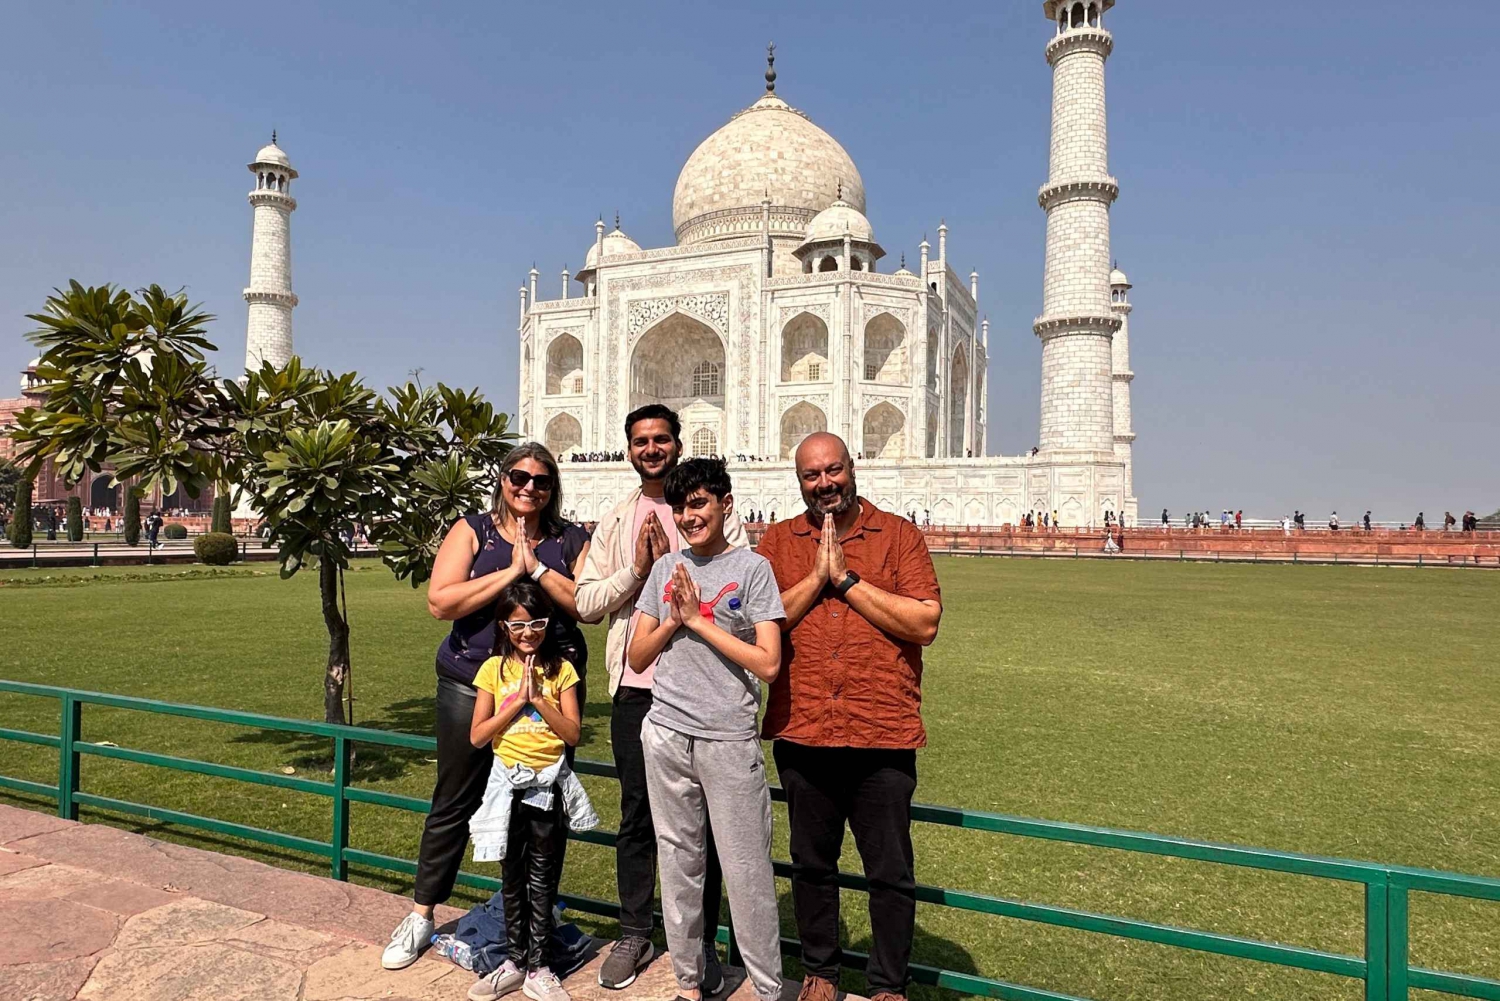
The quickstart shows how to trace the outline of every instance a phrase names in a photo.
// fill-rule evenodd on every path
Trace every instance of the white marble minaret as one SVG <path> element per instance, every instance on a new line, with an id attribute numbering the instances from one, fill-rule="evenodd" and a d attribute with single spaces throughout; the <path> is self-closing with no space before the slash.
<path id="1" fill-rule="evenodd" d="M 1125 274 L 1116 267 L 1110 274 L 1111 292 L 1111 308 L 1120 318 L 1120 328 L 1114 333 L 1112 346 L 1114 450 L 1116 459 L 1124 463 L 1125 500 L 1123 509 L 1127 525 L 1136 525 L 1137 502 L 1133 482 L 1133 443 L 1136 437 L 1133 431 L 1131 415 L 1131 387 L 1133 372 L 1130 367 L 1129 344 L 1129 316 L 1132 310 L 1129 300 L 1129 290 L 1133 287 Z"/>
<path id="2" fill-rule="evenodd" d="M 1118 194 L 1118 184 L 1108 173 L 1104 67 L 1112 48 L 1112 36 L 1102 26 L 1102 14 L 1114 5 L 1114 0 L 1047 0 L 1043 7 L 1057 29 L 1045 52 L 1054 80 L 1049 180 L 1039 192 L 1039 201 L 1047 216 L 1043 312 L 1033 327 L 1043 343 L 1041 391 L 1040 446 L 1044 454 L 1071 453 L 1080 461 L 1112 461 L 1116 453 L 1111 338 L 1122 320 L 1111 308 L 1110 206 Z"/>
<path id="3" fill-rule="evenodd" d="M 260 149 L 248 168 L 256 177 L 255 187 L 248 196 L 253 209 L 253 227 L 250 283 L 243 294 L 248 306 L 247 337 L 245 363 L 246 369 L 259 369 L 264 361 L 280 367 L 293 355 L 292 313 L 299 300 L 292 290 L 291 271 L 290 216 L 298 205 L 290 193 L 291 182 L 299 175 L 278 145 L 274 131 L 271 143 Z"/>

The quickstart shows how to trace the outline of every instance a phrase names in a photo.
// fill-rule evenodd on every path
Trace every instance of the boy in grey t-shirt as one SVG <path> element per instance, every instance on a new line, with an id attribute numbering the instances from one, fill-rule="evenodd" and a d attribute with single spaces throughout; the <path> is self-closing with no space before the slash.
<path id="1" fill-rule="evenodd" d="M 758 999 L 774 1001 L 780 997 L 781 967 L 778 917 L 770 856 L 772 815 L 763 755 L 755 727 L 762 682 L 773 682 L 780 669 L 782 602 L 769 562 L 756 554 L 727 545 L 723 519 L 733 508 L 730 479 L 722 460 L 691 459 L 674 468 L 663 488 L 680 535 L 690 548 L 657 560 L 637 602 L 641 617 L 626 655 L 631 670 L 640 672 L 655 660 L 654 703 L 643 724 L 641 736 L 651 808 L 657 835 L 665 932 L 681 997 L 697 1001 L 704 969 L 702 904 L 707 822 L 711 820 L 742 956 Z"/>

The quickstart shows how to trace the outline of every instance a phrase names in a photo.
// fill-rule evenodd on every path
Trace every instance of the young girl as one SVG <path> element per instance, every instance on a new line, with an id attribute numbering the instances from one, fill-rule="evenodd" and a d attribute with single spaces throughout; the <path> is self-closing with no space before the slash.
<path id="1" fill-rule="evenodd" d="M 569 996 L 548 966 L 546 952 L 552 931 L 553 910 L 563 863 L 568 830 L 589 830 L 599 823 L 580 782 L 568 766 L 564 752 L 579 741 L 581 726 L 577 671 L 560 653 L 556 632 L 547 629 L 556 608 L 538 583 L 529 578 L 518 578 L 499 592 L 495 654 L 480 667 L 474 682 L 477 693 L 469 740 L 477 748 L 492 742 L 496 757 L 481 806 L 469 822 L 475 861 L 501 861 L 508 958 L 502 966 L 476 983 L 468 993 L 473 1001 L 490 1001 L 520 988 L 532 1001 L 570 1001 Z"/>

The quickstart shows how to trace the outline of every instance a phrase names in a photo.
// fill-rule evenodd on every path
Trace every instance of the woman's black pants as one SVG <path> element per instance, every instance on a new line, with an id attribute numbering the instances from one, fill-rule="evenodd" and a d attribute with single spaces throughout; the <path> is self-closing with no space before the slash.
<path id="1" fill-rule="evenodd" d="M 553 926 L 553 909 L 565 857 L 567 831 L 560 788 L 552 791 L 552 806 L 546 810 L 522 803 L 525 790 L 515 791 L 508 831 L 507 852 L 502 864 L 502 889 L 508 942 L 507 957 L 521 969 L 537 970 L 547 965 L 547 950 Z"/>

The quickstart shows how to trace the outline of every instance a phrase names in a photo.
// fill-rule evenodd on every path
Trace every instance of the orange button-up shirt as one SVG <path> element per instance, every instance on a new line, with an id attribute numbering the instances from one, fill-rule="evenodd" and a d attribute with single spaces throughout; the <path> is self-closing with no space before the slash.
<path id="1" fill-rule="evenodd" d="M 799 623 L 783 638 L 781 671 L 771 687 L 763 727 L 763 737 L 814 746 L 903 749 L 925 747 L 926 737 L 920 714 L 922 647 L 884 634 L 830 589 L 826 588 Z M 841 543 L 847 566 L 863 580 L 889 593 L 918 600 L 940 600 L 940 589 L 924 536 L 916 526 L 859 498 L 860 515 Z M 787 591 L 811 572 L 821 543 L 822 525 L 813 526 L 805 515 L 769 526 L 756 551 L 770 561 L 780 589 Z"/>

